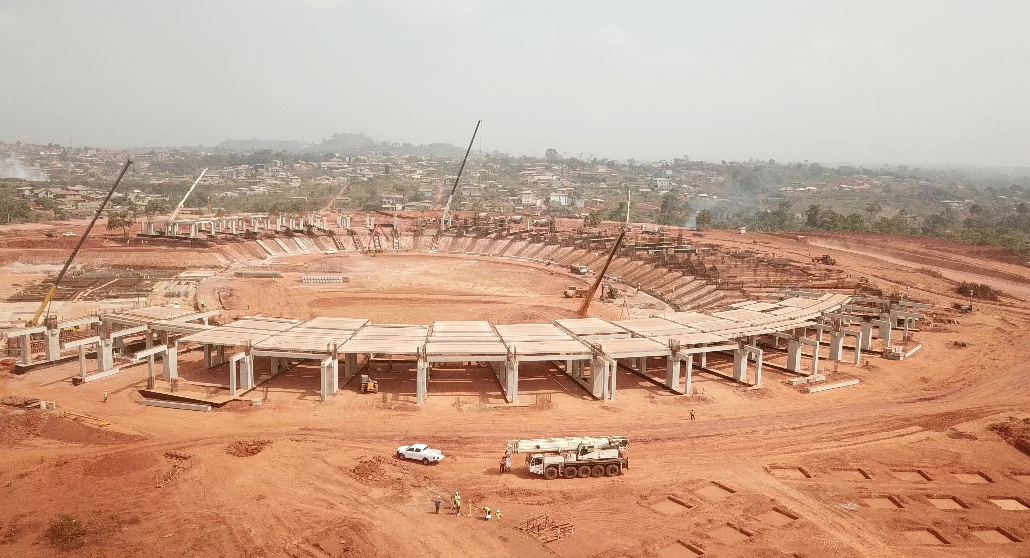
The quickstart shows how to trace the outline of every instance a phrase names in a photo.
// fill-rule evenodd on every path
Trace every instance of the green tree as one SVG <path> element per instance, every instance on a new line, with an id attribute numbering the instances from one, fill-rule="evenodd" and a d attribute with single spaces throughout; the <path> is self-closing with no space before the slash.
<path id="1" fill-rule="evenodd" d="M 821 211 L 821 206 L 818 204 L 813 204 L 809 206 L 806 212 L 806 225 L 812 228 L 819 228 L 819 222 Z"/>
<path id="2" fill-rule="evenodd" d="M 170 204 L 164 200 L 152 199 L 147 202 L 144 209 L 145 215 L 164 214 L 169 213 L 171 210 Z"/>
<path id="3" fill-rule="evenodd" d="M 870 215 L 870 219 L 874 218 L 878 214 L 882 211 L 881 205 L 877 202 L 873 202 L 866 205 L 864 209 Z"/>
<path id="4" fill-rule="evenodd" d="M 686 199 L 681 195 L 670 191 L 663 195 L 658 213 L 657 220 L 659 224 L 679 226 L 684 226 L 687 218 L 690 212 L 690 207 Z"/>
<path id="5" fill-rule="evenodd" d="M 556 162 L 560 157 L 560 156 L 556 149 L 552 148 L 548 148 L 545 153 L 545 158 L 552 162 Z"/>
<path id="6" fill-rule="evenodd" d="M 697 228 L 709 228 L 712 223 L 712 215 L 711 211 L 707 209 L 699 210 L 696 220 L 696 224 Z"/>
<path id="7" fill-rule="evenodd" d="M 39 197 L 36 201 L 37 205 L 41 207 L 46 210 L 53 210 L 57 209 L 58 205 L 56 201 L 50 198 L 44 197 Z"/>
<path id="8" fill-rule="evenodd" d="M 602 213 L 600 210 L 596 210 L 590 212 L 584 220 L 584 226 L 593 227 L 599 226 L 602 220 Z"/>
<path id="9" fill-rule="evenodd" d="M 107 225 L 108 230 L 122 229 L 124 235 L 127 237 L 127 228 L 134 225 L 136 221 L 136 216 L 130 211 L 126 210 L 120 212 L 109 214 Z"/>

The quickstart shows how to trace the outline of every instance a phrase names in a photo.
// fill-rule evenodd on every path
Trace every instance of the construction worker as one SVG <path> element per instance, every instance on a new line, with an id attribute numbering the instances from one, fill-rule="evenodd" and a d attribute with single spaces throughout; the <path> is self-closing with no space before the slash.
<path id="1" fill-rule="evenodd" d="M 690 419 L 691 421 L 695 420 L 695 410 L 696 409 L 692 408 L 690 410 Z"/>
<path id="2" fill-rule="evenodd" d="M 487 507 L 483 507 L 483 509 L 485 513 L 485 518 L 488 522 L 492 517 L 491 513 L 491 509 Z"/>
<path id="3" fill-rule="evenodd" d="M 106 403 L 108 399 L 108 394 L 107 390 L 104 390 L 103 397 L 103 402 Z"/>
<path id="4" fill-rule="evenodd" d="M 501 518 L 501 512 L 498 508 L 497 510 L 495 510 L 494 514 L 497 520 L 500 520 Z"/>
<path id="5" fill-rule="evenodd" d="M 442 501 L 440 497 L 438 495 L 434 500 L 436 514 L 439 514 L 440 509 Z"/>
<path id="6" fill-rule="evenodd" d="M 456 510 L 456 515 L 459 516 L 461 515 L 460 511 L 461 507 L 461 499 L 458 493 L 456 491 L 453 499 L 453 503 Z"/>

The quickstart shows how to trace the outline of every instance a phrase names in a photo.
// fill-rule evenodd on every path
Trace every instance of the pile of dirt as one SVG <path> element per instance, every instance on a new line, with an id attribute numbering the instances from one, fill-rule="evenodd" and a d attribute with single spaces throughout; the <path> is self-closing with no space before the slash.
<path id="1" fill-rule="evenodd" d="M 227 454 L 237 457 L 247 457 L 256 455 L 262 451 L 265 447 L 273 443 L 269 440 L 237 440 L 230 443 L 225 450 Z"/>
<path id="2" fill-rule="evenodd" d="M 372 558 L 387 555 L 392 553 L 385 554 L 379 550 L 373 541 L 371 529 L 367 523 L 357 519 L 347 519 L 339 521 L 334 525 L 322 531 L 313 534 L 302 542 L 294 543 L 293 547 L 301 552 L 294 554 L 288 547 L 287 554 L 291 556 L 298 555 L 317 555 L 335 558 L 364 557 Z"/>
<path id="3" fill-rule="evenodd" d="M 103 478 L 120 476 L 148 469 L 155 466 L 158 462 L 155 456 L 151 454 L 143 454 L 131 453 L 122 453 L 105 456 L 87 465 L 84 470 L 84 475 Z"/>
<path id="4" fill-rule="evenodd" d="M 359 482 L 368 486 L 397 489 L 401 490 L 429 485 L 429 479 L 424 475 L 407 470 L 400 465 L 406 462 L 391 460 L 378 455 L 370 458 L 363 458 L 350 470 L 350 474 Z M 424 466 L 418 463 L 418 467 Z"/>
<path id="5" fill-rule="evenodd" d="M 51 417 L 43 426 L 38 435 L 51 440 L 89 445 L 114 445 L 132 443 L 145 440 L 145 436 L 117 432 L 104 428 L 98 428 L 86 425 L 73 420 L 59 417 Z"/>
<path id="6" fill-rule="evenodd" d="M 36 410 L 19 411 L 5 410 L 0 410 L 0 444 L 16 442 L 28 437 L 39 436 L 45 425 L 51 416 L 48 412 Z"/>
<path id="7" fill-rule="evenodd" d="M 1023 453 L 1030 456 L 1030 418 L 1018 419 L 1011 417 L 1005 422 L 991 424 L 988 429 L 998 434 L 1010 444 Z"/>
<path id="8" fill-rule="evenodd" d="M 69 551 L 82 547 L 85 543 L 87 531 L 84 525 L 75 516 L 68 514 L 58 514 L 50 523 L 47 529 L 43 534 L 43 538 L 53 547 L 62 551 Z"/>

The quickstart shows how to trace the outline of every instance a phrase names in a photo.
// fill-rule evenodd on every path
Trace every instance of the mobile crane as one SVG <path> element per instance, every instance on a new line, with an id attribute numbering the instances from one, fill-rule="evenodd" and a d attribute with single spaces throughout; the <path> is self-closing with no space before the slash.
<path id="1" fill-rule="evenodd" d="M 56 315 L 52 321 L 49 314 L 49 307 L 56 293 L 60 283 L 64 277 L 78 252 L 118 186 L 127 171 L 132 164 L 132 160 L 127 160 L 121 170 L 117 178 L 85 230 L 79 238 L 79 240 L 32 319 L 26 325 L 30 327 L 38 325 L 40 318 L 46 310 L 46 321 L 49 327 L 56 324 Z"/>
<path id="2" fill-rule="evenodd" d="M 548 480 L 554 480 L 560 475 L 568 479 L 609 476 L 616 477 L 629 467 L 629 459 L 625 452 L 629 444 L 628 438 L 623 436 L 602 436 L 600 437 L 572 437 L 518 440 L 507 440 L 505 456 L 502 460 L 502 469 L 510 471 L 510 458 L 513 453 L 527 453 L 526 461 L 527 467 L 531 473 L 541 475 Z"/>

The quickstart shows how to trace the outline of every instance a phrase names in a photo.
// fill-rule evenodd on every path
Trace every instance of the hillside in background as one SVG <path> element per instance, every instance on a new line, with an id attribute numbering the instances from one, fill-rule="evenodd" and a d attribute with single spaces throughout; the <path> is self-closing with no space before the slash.
<path id="1" fill-rule="evenodd" d="M 410 143 L 378 142 L 363 133 L 337 133 L 330 138 L 314 143 L 291 140 L 267 140 L 249 139 L 237 140 L 229 139 L 218 144 L 216 148 L 234 151 L 257 151 L 264 150 L 292 152 L 329 152 L 341 154 L 360 154 L 370 150 L 387 154 L 443 157 L 462 154 L 463 150 L 456 146 L 444 143 L 436 143 L 421 145 L 415 145 Z"/>

